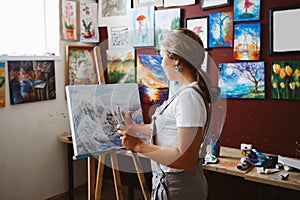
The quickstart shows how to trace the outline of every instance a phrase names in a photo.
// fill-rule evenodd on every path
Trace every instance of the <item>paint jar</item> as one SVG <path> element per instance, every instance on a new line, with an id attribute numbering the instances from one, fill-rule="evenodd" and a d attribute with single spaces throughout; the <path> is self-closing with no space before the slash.
<path id="1" fill-rule="evenodd" d="M 211 154 L 217 157 L 220 155 L 220 139 L 216 139 L 218 140 L 211 140 L 210 143 Z"/>

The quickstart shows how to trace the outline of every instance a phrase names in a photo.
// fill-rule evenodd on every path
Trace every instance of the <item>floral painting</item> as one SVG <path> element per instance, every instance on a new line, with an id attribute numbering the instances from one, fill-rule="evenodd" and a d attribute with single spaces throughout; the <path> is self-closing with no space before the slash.
<path id="1" fill-rule="evenodd" d="M 61 0 L 61 10 L 60 8 L 61 14 L 61 21 L 62 39 L 67 40 L 72 40 L 76 41 L 79 40 L 78 34 L 79 30 L 78 25 L 77 27 L 78 20 L 77 22 L 78 15 L 77 17 L 78 3 L 75 1 L 71 1 Z"/>
<path id="2" fill-rule="evenodd" d="M 97 3 L 81 3 L 80 6 L 80 41 L 83 42 L 99 42 L 99 37 L 98 24 L 97 19 L 98 15 L 97 8 L 98 10 Z"/>
<path id="3" fill-rule="evenodd" d="M 135 52 L 133 48 L 128 48 L 130 49 L 111 49 L 107 50 L 107 61 L 108 83 L 134 83 L 136 82 L 135 61 Z"/>
<path id="4" fill-rule="evenodd" d="M 191 30 L 197 34 L 201 39 L 203 43 L 204 48 L 207 49 L 208 45 L 208 17 L 199 17 L 195 18 L 187 18 L 186 20 L 186 24 L 185 24 L 187 29 Z"/>
<path id="5" fill-rule="evenodd" d="M 154 104 L 160 104 L 168 98 L 168 80 L 166 75 L 161 65 L 162 57 L 158 55 L 144 54 L 137 54 L 137 82 L 139 85 L 141 100 L 143 103 Z"/>
<path id="6" fill-rule="evenodd" d="M 260 0 L 234 0 L 234 21 L 247 21 L 256 20 L 260 20 Z"/>
<path id="7" fill-rule="evenodd" d="M 272 74 L 271 78 L 272 88 L 272 98 L 275 99 L 285 99 L 296 100 L 300 100 L 300 61 L 275 61 L 273 62 L 272 63 Z"/>
<path id="8" fill-rule="evenodd" d="M 211 13 L 209 16 L 209 48 L 224 47 L 233 47 L 233 12 L 219 12 L 217 13 Z"/>
<path id="9" fill-rule="evenodd" d="M 235 24 L 234 29 L 234 59 L 237 60 L 260 60 L 260 45 L 261 41 L 260 37 L 261 29 L 261 24 L 259 23 L 256 23 L 252 24 Z"/>
<path id="10" fill-rule="evenodd" d="M 130 43 L 132 47 L 139 47 L 154 46 L 154 6 L 148 6 L 144 7 L 132 8 L 131 10 L 130 35 Z"/>
<path id="11" fill-rule="evenodd" d="M 221 98 L 239 98 L 246 99 L 244 98 L 257 99 L 265 99 L 265 71 L 264 62 L 241 62 L 239 63 L 219 63 L 219 77 L 218 84 L 221 89 L 221 93 L 220 94 Z"/>
<path id="12" fill-rule="evenodd" d="M 0 62 L 0 107 L 5 107 L 5 102 L 6 104 L 5 99 L 5 62 Z"/>

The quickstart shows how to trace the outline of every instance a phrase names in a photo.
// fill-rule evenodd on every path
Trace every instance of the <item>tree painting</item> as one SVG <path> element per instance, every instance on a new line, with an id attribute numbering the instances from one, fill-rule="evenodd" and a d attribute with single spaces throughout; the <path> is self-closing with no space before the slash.
<path id="1" fill-rule="evenodd" d="M 233 45 L 233 12 L 220 12 L 216 13 L 211 13 L 209 16 L 209 48 L 222 47 L 232 47 Z"/>
<path id="2" fill-rule="evenodd" d="M 242 62 L 240 63 L 223 63 L 219 64 L 219 86 L 221 89 L 221 98 L 244 98 L 265 99 L 265 77 L 264 62 Z"/>

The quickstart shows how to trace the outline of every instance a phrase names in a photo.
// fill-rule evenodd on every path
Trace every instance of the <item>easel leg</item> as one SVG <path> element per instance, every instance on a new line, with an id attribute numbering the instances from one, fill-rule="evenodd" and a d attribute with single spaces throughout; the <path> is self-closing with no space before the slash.
<path id="1" fill-rule="evenodd" d="M 87 158 L 88 162 L 87 165 L 88 163 L 88 199 L 90 200 L 94 200 L 95 194 L 95 158 L 92 156 L 91 156 Z"/>
<path id="2" fill-rule="evenodd" d="M 123 191 L 121 183 L 120 175 L 118 170 L 118 166 L 117 157 L 115 152 L 111 152 L 110 154 L 111 158 L 112 167 L 114 179 L 114 181 L 116 196 L 117 200 L 122 200 L 124 199 L 123 195 Z"/>
<path id="3" fill-rule="evenodd" d="M 95 197 L 95 200 L 100 200 L 101 196 L 102 187 L 103 179 L 104 167 L 104 163 L 106 155 L 104 154 L 103 154 L 99 156 L 98 161 L 97 177 L 96 180 Z"/>

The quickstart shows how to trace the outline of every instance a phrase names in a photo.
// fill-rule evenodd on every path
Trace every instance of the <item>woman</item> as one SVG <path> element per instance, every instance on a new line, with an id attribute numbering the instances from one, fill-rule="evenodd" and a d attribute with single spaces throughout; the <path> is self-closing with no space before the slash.
<path id="1" fill-rule="evenodd" d="M 200 68 L 204 58 L 204 50 L 202 41 L 195 33 L 187 29 L 178 29 L 170 33 L 161 43 L 162 66 L 167 76 L 170 81 L 178 81 L 180 84 L 180 89 L 174 96 L 157 108 L 153 116 L 151 125 L 143 125 L 133 124 L 129 113 L 124 111 L 125 121 L 125 125 L 119 125 L 118 130 L 125 148 L 134 152 L 140 153 L 150 158 L 153 172 L 151 199 L 176 199 L 180 200 L 185 199 L 206 199 L 208 191 L 207 183 L 203 171 L 202 166 L 206 145 L 201 145 L 206 132 L 210 118 L 209 105 L 211 102 L 210 94 L 205 79 L 205 74 Z M 136 134 L 142 134 L 147 136 L 151 136 L 151 142 L 149 143 L 138 138 Z"/>

